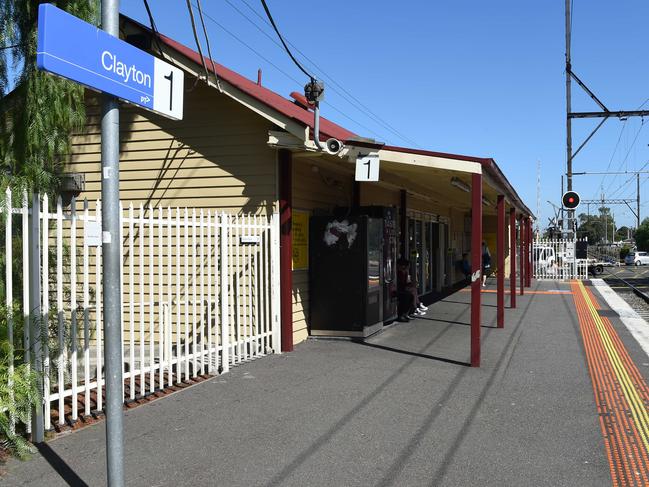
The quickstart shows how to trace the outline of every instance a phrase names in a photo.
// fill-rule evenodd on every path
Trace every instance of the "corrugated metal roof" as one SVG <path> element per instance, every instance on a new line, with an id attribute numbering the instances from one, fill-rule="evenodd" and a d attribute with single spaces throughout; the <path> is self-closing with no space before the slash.
<path id="1" fill-rule="evenodd" d="M 303 106 L 301 95 L 295 91 L 291 94 L 298 104 L 218 63 L 214 62 L 217 76 L 246 94 L 285 116 L 313 129 L 313 112 Z M 467 161 L 480 163 L 485 170 L 497 181 L 501 184 L 512 202 L 519 206 L 519 210 L 533 216 L 518 194 L 493 159 L 432 151 L 396 146 L 383 146 L 385 150 Z M 320 121 L 320 139 L 325 140 L 331 137 L 344 141 L 359 138 L 357 134 L 321 116 Z M 203 64 L 199 53 L 167 36 L 158 34 L 162 43 L 199 65 Z M 152 31 L 147 27 L 134 20 L 124 16 L 126 20 L 135 24 L 153 35 Z M 214 72 L 209 58 L 204 57 L 209 71 Z"/>

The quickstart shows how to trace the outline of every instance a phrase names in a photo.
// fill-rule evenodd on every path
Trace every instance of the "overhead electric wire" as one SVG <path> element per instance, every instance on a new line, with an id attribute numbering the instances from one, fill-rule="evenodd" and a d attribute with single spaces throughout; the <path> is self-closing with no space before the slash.
<path id="1" fill-rule="evenodd" d="M 329 75 L 316 62 L 311 59 L 288 39 L 285 38 L 286 43 L 290 46 L 305 59 L 326 78 L 334 85 L 342 91 L 331 88 L 360 112 L 392 133 L 404 141 L 417 147 L 422 147 L 417 142 L 404 135 L 374 112 L 344 87 Z M 263 34 L 278 46 L 280 45 L 264 30 L 231 2 L 231 0 L 225 0 L 228 4 Z M 270 23 L 261 15 L 257 12 L 247 0 L 241 0 L 251 12 L 267 25 L 272 27 Z"/>
<path id="2" fill-rule="evenodd" d="M 608 198 L 612 198 L 615 196 L 630 183 L 636 178 L 635 174 L 634 174 L 629 178 L 611 194 L 605 197 L 608 199 Z M 649 165 L 649 161 L 647 161 L 636 171 L 631 171 L 631 173 L 638 172 L 643 170 Z M 593 198 L 596 199 L 598 198 Z"/>
<path id="3" fill-rule="evenodd" d="M 619 168 L 621 171 L 622 166 L 627 160 L 635 143 L 636 143 L 641 132 L 644 127 L 644 121 L 643 121 L 640 128 L 637 132 L 633 141 L 629 147 L 626 154 L 624 158 L 619 164 Z M 608 192 L 611 187 L 614 183 L 616 177 L 614 177 L 610 184 L 607 187 L 606 192 Z M 628 181 L 612 193 L 614 194 L 618 193 L 624 185 L 628 184 Z"/>
<path id="4" fill-rule="evenodd" d="M 191 24 L 194 37 L 201 60 L 206 76 L 206 82 L 209 83 L 209 73 L 202 50 L 201 43 L 200 43 L 197 31 L 196 26 L 194 15 L 192 7 L 190 0 L 186 0 L 187 7 L 190 15 Z"/>
<path id="5" fill-rule="evenodd" d="M 608 172 L 618 147 L 625 128 L 626 129 L 628 120 L 624 120 L 624 124 L 621 129 L 615 147 L 608 164 L 605 172 Z M 644 116 L 642 119 L 642 124 L 636 135 L 632 144 L 628 150 L 626 155 L 618 167 L 620 169 L 628 157 L 632 148 L 635 143 L 644 124 Z M 613 194 L 616 194 L 632 180 L 628 180 L 616 189 Z M 603 184 L 606 176 L 603 175 L 599 185 L 600 193 L 604 192 Z M 637 110 L 639 110 L 649 102 L 649 98 L 647 98 L 638 106 Z M 607 192 L 617 178 L 617 174 L 608 186 L 607 185 Z M 597 199 L 598 195 L 596 194 L 592 199 Z"/>
<path id="6" fill-rule="evenodd" d="M 159 37 L 159 32 L 156 25 L 148 0 L 143 0 L 144 5 L 148 16 L 151 29 L 153 33 L 153 38 L 158 50 L 161 57 L 166 60 L 162 48 Z"/>
<path id="7" fill-rule="evenodd" d="M 260 0 L 262 5 L 269 20 L 272 26 L 280 40 L 286 51 L 294 63 L 311 81 L 316 80 L 314 76 L 308 72 L 294 56 L 284 40 L 278 28 L 277 27 L 268 7 L 265 0 Z"/>
<path id="8" fill-rule="evenodd" d="M 608 172 L 612 163 L 616 153 L 624 131 L 627 125 L 627 121 L 625 121 L 621 128 L 617 141 L 610 159 L 606 169 L 604 172 Z M 607 175 L 603 175 L 599 185 L 600 193 L 602 192 L 604 188 L 603 189 L 604 181 Z M 597 194 L 596 196 L 592 199 L 596 199 Z"/>
<path id="9" fill-rule="evenodd" d="M 203 13 L 201 4 L 201 0 L 196 0 L 198 10 L 206 42 L 208 52 L 208 56 L 211 63 L 216 84 L 220 91 L 221 88 L 216 68 L 214 60 L 211 51 L 211 47 L 209 38 L 203 17 Z"/>
<path id="10" fill-rule="evenodd" d="M 208 14 L 204 13 L 206 19 L 213 23 L 235 40 L 244 46 L 287 78 L 299 85 L 300 81 L 275 64 L 250 45 L 244 41 Z M 381 138 L 380 134 L 346 114 L 341 110 L 330 103 L 325 103 L 329 106 L 339 113 L 340 113 L 348 119 L 360 127 Z"/>

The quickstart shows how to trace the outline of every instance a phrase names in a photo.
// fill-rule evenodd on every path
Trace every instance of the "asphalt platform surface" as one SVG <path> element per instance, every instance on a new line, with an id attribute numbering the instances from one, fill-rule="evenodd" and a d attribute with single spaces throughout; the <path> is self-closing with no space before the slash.
<path id="1" fill-rule="evenodd" d="M 125 413 L 126 484 L 130 486 L 510 486 L 602 486 L 612 484 L 573 300 L 571 294 L 531 294 L 519 296 L 517 309 L 507 309 L 505 329 L 495 329 L 496 293 L 483 293 L 482 367 L 469 368 L 469 292 L 461 291 L 431 306 L 425 317 L 391 327 L 363 344 L 345 340 L 311 340 L 297 346 L 295 352 L 267 357 L 235 368 L 229 373 Z M 9 461 L 1 485 L 105 485 L 104 423 L 99 423 L 49 442 L 29 462 Z M 616 318 L 612 320 L 645 378 L 649 361 Z M 534 283 L 531 291 L 570 290 L 568 283 Z"/>

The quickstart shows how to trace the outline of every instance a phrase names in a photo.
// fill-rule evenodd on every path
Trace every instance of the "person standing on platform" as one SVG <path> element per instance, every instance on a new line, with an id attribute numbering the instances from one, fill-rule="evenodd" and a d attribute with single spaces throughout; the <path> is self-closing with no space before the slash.
<path id="1" fill-rule="evenodd" d="M 486 285 L 486 281 L 487 277 L 491 274 L 491 255 L 487 244 L 483 240 L 482 245 L 482 286 L 485 287 Z"/>
<path id="2" fill-rule="evenodd" d="M 469 282 L 470 284 L 471 273 L 472 275 L 471 268 L 471 262 L 470 264 L 468 253 L 463 253 L 462 258 L 461 265 L 461 269 L 465 277 L 465 280 Z"/>

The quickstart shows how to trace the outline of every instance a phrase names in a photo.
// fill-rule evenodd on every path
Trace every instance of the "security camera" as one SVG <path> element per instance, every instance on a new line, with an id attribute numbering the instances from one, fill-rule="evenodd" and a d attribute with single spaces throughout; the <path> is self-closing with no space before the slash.
<path id="1" fill-rule="evenodd" d="M 339 153 L 343 148 L 343 144 L 340 140 L 333 138 L 329 138 L 326 142 L 326 147 L 328 152 L 335 155 Z"/>

